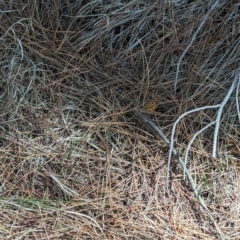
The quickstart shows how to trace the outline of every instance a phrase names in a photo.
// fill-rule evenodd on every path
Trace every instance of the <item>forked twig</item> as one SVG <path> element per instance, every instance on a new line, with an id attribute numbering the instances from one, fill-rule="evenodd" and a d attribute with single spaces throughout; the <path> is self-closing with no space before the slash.
<path id="1" fill-rule="evenodd" d="M 203 208 L 206 212 L 209 217 L 213 223 L 218 234 L 221 240 L 224 240 L 225 238 L 216 222 L 215 221 L 210 211 L 205 204 L 204 200 L 202 198 L 199 194 L 197 190 L 197 188 L 193 179 L 191 175 L 187 169 L 185 169 L 186 175 L 190 183 L 192 190 L 193 190 L 196 197 Z M 167 144 L 170 148 L 170 142 L 159 127 L 154 124 L 151 120 L 138 109 L 135 112 L 136 115 L 141 119 L 155 131 Z M 183 160 L 179 157 L 177 150 L 173 147 L 172 146 L 171 153 L 172 154 L 174 154 L 184 170 L 185 165 Z"/>
<path id="2" fill-rule="evenodd" d="M 216 123 L 215 127 L 213 143 L 212 157 L 215 158 L 216 158 L 217 149 L 217 145 L 219 130 L 222 113 L 224 108 L 232 93 L 237 86 L 240 81 L 240 70 L 238 70 L 236 74 L 234 80 L 233 78 L 232 84 L 225 97 L 219 107 L 216 119 Z"/>

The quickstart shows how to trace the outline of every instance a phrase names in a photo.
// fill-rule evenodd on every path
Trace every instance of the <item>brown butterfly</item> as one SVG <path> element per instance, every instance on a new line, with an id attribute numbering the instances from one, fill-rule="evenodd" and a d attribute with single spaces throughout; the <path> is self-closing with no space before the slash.
<path id="1" fill-rule="evenodd" d="M 157 97 L 153 98 L 152 100 L 150 100 L 144 104 L 143 109 L 144 112 L 146 112 L 150 113 L 154 112 L 157 107 Z"/>

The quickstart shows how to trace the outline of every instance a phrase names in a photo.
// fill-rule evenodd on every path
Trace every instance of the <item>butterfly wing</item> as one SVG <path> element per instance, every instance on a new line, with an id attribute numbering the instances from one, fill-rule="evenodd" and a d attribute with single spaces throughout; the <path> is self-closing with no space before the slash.
<path id="1" fill-rule="evenodd" d="M 143 110 L 146 112 L 150 112 L 150 113 L 154 112 L 157 107 L 157 98 L 155 98 L 149 101 L 145 104 L 144 103 Z"/>

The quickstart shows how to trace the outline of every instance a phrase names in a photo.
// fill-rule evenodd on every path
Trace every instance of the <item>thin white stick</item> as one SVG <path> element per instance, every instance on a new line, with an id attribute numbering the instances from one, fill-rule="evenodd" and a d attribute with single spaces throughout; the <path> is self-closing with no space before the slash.
<path id="1" fill-rule="evenodd" d="M 167 178 L 167 189 L 168 187 L 169 177 L 170 169 L 171 159 L 172 157 L 174 141 L 174 137 L 176 129 L 177 124 L 179 123 L 182 118 L 189 114 L 199 111 L 207 109 L 217 108 L 220 107 L 220 104 L 216 105 L 210 106 L 206 106 L 191 110 L 182 114 L 175 122 L 173 126 L 171 136 L 170 143 L 170 147 L 168 161 Z"/>
<path id="2" fill-rule="evenodd" d="M 237 112 L 239 121 L 240 123 L 240 117 L 239 102 L 239 92 L 240 80 L 240 76 L 239 74 L 239 78 L 236 91 L 236 102 Z"/>
<path id="3" fill-rule="evenodd" d="M 213 5 L 206 15 L 203 18 L 201 23 L 196 31 L 193 36 L 189 44 L 186 48 L 183 53 L 180 57 L 177 65 L 176 75 L 174 83 L 174 94 L 176 94 L 177 85 L 178 79 L 179 70 L 180 66 L 181 63 L 183 58 L 189 49 L 192 45 L 196 38 L 197 34 L 198 34 L 205 23 L 210 14 L 217 5 L 218 5 L 219 1 L 220 0 L 217 0 Z"/>
<path id="4" fill-rule="evenodd" d="M 239 70 L 236 75 L 228 92 L 224 99 L 220 105 L 220 107 L 219 107 L 216 119 L 216 123 L 215 127 L 213 143 L 212 157 L 215 158 L 216 158 L 217 147 L 218 135 L 220 125 L 221 117 L 223 109 L 232 93 L 235 87 L 236 87 L 237 81 L 239 81 L 240 77 L 240 70 Z"/>
<path id="5" fill-rule="evenodd" d="M 191 175 L 187 169 L 186 170 L 186 174 L 189 181 L 194 194 L 205 211 L 213 223 L 218 234 L 221 240 L 224 240 L 225 238 L 216 222 L 215 221 L 210 211 L 205 204 L 204 200 L 202 198 L 199 194 L 195 183 Z M 150 126 L 153 130 L 155 130 L 164 141 L 165 141 L 169 146 L 170 142 L 159 127 L 154 124 L 151 120 L 137 109 L 135 112 L 137 116 Z M 172 149 L 172 153 L 177 156 L 178 156 L 177 158 L 183 169 L 184 167 L 184 163 L 182 159 L 180 158 L 178 154 L 176 149 L 173 146 Z M 217 104 L 215 107 L 218 106 Z M 199 107 L 198 111 L 200 109 Z"/>
<path id="6" fill-rule="evenodd" d="M 206 129 L 215 124 L 216 121 L 213 121 L 197 132 L 196 132 L 190 141 L 187 147 L 184 161 L 184 180 L 185 180 L 187 160 L 188 158 L 188 154 L 190 150 L 191 146 L 198 135 L 206 130 Z"/>

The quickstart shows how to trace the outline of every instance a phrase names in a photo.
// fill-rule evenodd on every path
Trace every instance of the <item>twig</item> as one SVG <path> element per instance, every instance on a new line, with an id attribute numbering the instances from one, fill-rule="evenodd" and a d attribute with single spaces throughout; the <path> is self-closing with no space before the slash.
<path id="1" fill-rule="evenodd" d="M 236 94 L 236 105 L 238 117 L 239 123 L 240 121 L 240 117 L 239 102 L 239 93 L 240 79 L 240 74 L 239 76 L 239 80 L 237 85 Z"/>
<path id="2" fill-rule="evenodd" d="M 215 158 L 216 158 L 217 146 L 218 134 L 220 125 L 221 117 L 223 109 L 232 93 L 235 87 L 236 87 L 237 81 L 239 82 L 240 80 L 240 70 L 239 70 L 236 75 L 229 90 L 227 94 L 220 105 L 220 107 L 219 107 L 216 119 L 216 123 L 215 127 L 213 143 L 212 157 Z"/>
<path id="3" fill-rule="evenodd" d="M 219 2 L 219 0 L 217 0 L 213 5 L 211 8 L 203 18 L 201 23 L 200 25 L 194 34 L 189 44 L 186 48 L 183 53 L 180 57 L 177 65 L 176 75 L 174 83 L 174 94 L 176 94 L 176 90 L 177 86 L 178 77 L 180 65 L 182 61 L 183 58 L 189 49 L 192 45 L 194 41 L 196 38 L 197 34 L 198 34 L 205 23 L 210 14 L 218 4 Z"/>
<path id="4" fill-rule="evenodd" d="M 79 194 L 73 190 L 72 190 L 63 184 L 59 179 L 49 172 L 44 168 L 43 168 L 46 173 L 51 177 L 54 182 L 56 182 L 61 189 L 64 193 L 70 196 L 79 196 Z"/>
<path id="5" fill-rule="evenodd" d="M 216 121 L 214 121 L 208 124 L 208 125 L 201 129 L 197 132 L 194 135 L 190 141 L 187 147 L 185 156 L 184 165 L 184 180 L 185 180 L 187 160 L 188 158 L 188 154 L 190 150 L 192 144 L 198 135 L 203 132 L 208 128 L 216 123 Z"/>
<path id="6" fill-rule="evenodd" d="M 169 177 L 170 167 L 172 155 L 174 147 L 173 148 L 174 142 L 174 137 L 177 125 L 180 121 L 181 119 L 187 115 L 195 112 L 200 111 L 207 109 L 211 109 L 220 107 L 220 104 L 216 105 L 210 106 L 206 106 L 191 110 L 182 114 L 175 122 L 172 129 L 170 144 L 170 147 L 168 161 L 167 180 L 167 186 L 168 188 Z"/>
<path id="7" fill-rule="evenodd" d="M 197 188 L 193 179 L 191 175 L 187 169 L 186 170 L 186 174 L 191 186 L 192 190 L 193 190 L 196 197 L 199 201 L 199 202 L 213 223 L 218 234 L 221 240 L 224 240 L 225 238 L 216 222 L 215 221 L 210 211 L 205 204 L 204 200 L 202 198 L 199 194 L 197 190 Z M 154 130 L 156 131 L 156 132 L 168 145 L 170 148 L 170 142 L 159 127 L 154 124 L 148 117 L 139 111 L 139 109 L 138 108 L 135 112 L 136 115 L 140 118 L 148 125 Z M 176 149 L 172 146 L 171 149 L 171 155 L 174 154 L 184 170 L 185 163 L 184 162 L 179 156 Z"/>

